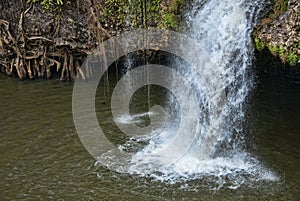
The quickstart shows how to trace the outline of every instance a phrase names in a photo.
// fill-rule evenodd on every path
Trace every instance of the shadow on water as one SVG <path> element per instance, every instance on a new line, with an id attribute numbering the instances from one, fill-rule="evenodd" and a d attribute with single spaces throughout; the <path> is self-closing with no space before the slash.
<path id="1" fill-rule="evenodd" d="M 141 178 L 137 176 L 117 173 L 100 166 L 94 166 L 94 160 L 83 147 L 76 133 L 72 117 L 71 105 L 72 83 L 59 83 L 55 80 L 46 81 L 42 80 L 20 82 L 13 78 L 8 78 L 0 73 L 0 101 L 1 105 L 0 122 L 0 196 L 1 200 L 70 200 L 76 198 L 76 200 L 130 200 L 134 199 L 143 200 L 297 200 L 299 193 L 300 169 L 299 149 L 300 117 L 300 85 L 282 78 L 260 75 L 258 79 L 258 85 L 252 101 L 253 124 L 250 138 L 252 143 L 253 151 L 265 165 L 275 171 L 280 177 L 280 181 L 271 183 L 257 183 L 253 186 L 242 186 L 236 190 L 230 189 L 210 190 L 205 185 L 210 181 L 206 179 L 200 179 L 187 182 L 180 182 L 173 185 L 157 181 L 153 181 L 149 178 Z M 105 117 L 104 112 L 99 112 L 101 119 Z M 108 106 L 103 106 L 103 111 L 109 110 Z"/>

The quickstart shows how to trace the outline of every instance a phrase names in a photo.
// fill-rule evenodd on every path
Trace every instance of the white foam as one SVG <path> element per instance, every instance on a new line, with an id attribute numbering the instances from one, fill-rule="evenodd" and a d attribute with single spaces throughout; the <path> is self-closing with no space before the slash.
<path id="1" fill-rule="evenodd" d="M 119 149 L 124 152 L 126 146 L 130 146 L 137 141 L 148 144 L 126 159 L 116 159 L 108 153 L 100 157 L 98 162 L 116 171 L 154 178 L 159 181 L 174 183 L 183 181 L 202 180 L 210 187 L 215 190 L 225 187 L 232 189 L 236 189 L 243 185 L 250 185 L 255 182 L 264 181 L 278 181 L 279 177 L 273 172 L 264 167 L 255 157 L 243 150 L 244 130 L 242 126 L 245 117 L 244 108 L 245 101 L 252 86 L 252 80 L 247 73 L 252 64 L 252 55 L 251 32 L 256 20 L 254 15 L 263 7 L 263 1 L 231 0 L 211 0 L 198 7 L 205 1 L 196 0 L 191 11 L 187 15 L 187 23 L 191 31 L 190 36 L 196 39 L 207 53 L 214 64 L 218 67 L 217 74 L 211 77 L 204 77 L 210 74 L 198 76 L 192 73 L 189 66 L 182 66 L 177 69 L 192 84 L 193 90 L 196 94 L 199 105 L 204 108 L 198 115 L 196 121 L 194 118 L 195 106 L 189 102 L 190 98 L 186 96 L 185 107 L 173 109 L 178 111 L 182 108 L 186 109 L 180 113 L 184 115 L 181 119 L 179 128 L 166 127 L 152 133 L 145 133 L 145 136 L 133 137 Z M 206 80 L 212 83 L 223 80 L 224 87 L 227 91 L 224 105 L 220 108 L 214 108 L 213 105 L 217 105 L 224 91 L 217 89 L 206 87 Z M 129 116 L 121 116 L 115 120 L 121 123 L 126 124 L 140 123 L 144 115 L 156 115 L 150 112 Z M 167 149 L 175 140 L 177 135 L 188 136 L 193 138 L 194 143 L 189 147 L 184 146 L 184 137 L 181 144 L 177 143 L 175 149 Z M 182 154 L 177 156 L 177 160 L 170 163 L 168 159 L 178 153 Z M 179 84 L 175 82 L 173 87 L 178 90 Z M 175 105 L 170 97 L 169 105 Z M 182 189 L 189 185 L 181 185 Z M 190 119 L 189 113 L 194 115 Z M 209 182 L 216 184 L 211 186 Z"/>
<path id="2" fill-rule="evenodd" d="M 123 124 L 128 124 L 141 123 L 142 121 L 141 117 L 143 117 L 147 115 L 151 116 L 155 114 L 152 112 L 146 112 L 144 113 L 137 114 L 131 115 L 123 115 L 116 118 L 116 121 Z"/>

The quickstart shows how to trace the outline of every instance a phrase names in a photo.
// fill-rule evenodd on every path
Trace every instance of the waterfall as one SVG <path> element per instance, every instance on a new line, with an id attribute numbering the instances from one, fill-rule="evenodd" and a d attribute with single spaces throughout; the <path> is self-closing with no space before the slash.
<path id="1" fill-rule="evenodd" d="M 143 136 L 131 137 L 127 143 L 118 147 L 120 151 L 126 150 L 126 146 L 131 146 L 136 142 L 146 142 L 144 146 L 126 158 L 117 160 L 108 154 L 104 154 L 98 158 L 98 163 L 106 166 L 116 171 L 154 178 L 158 180 L 173 182 L 203 179 L 208 183 L 215 183 L 214 187 L 218 189 L 224 186 L 235 189 L 243 184 L 266 180 L 273 181 L 278 179 L 275 174 L 263 166 L 259 160 L 247 152 L 245 137 L 245 123 L 246 100 L 253 86 L 253 74 L 252 70 L 253 50 L 251 39 L 251 32 L 262 9 L 268 1 L 228 0 L 195 0 L 185 15 L 188 36 L 196 41 L 203 51 L 195 56 L 195 52 L 190 52 L 185 46 L 179 47 L 184 54 L 185 58 L 194 56 L 200 65 L 195 67 L 199 73 L 194 73 L 192 67 L 174 56 L 172 63 L 173 68 L 189 83 L 195 98 L 192 98 L 182 82 L 173 81 L 170 89 L 176 91 L 177 96 L 171 95 L 167 97 L 167 104 L 169 109 L 168 120 L 163 129 L 156 130 Z M 121 124 L 136 123 L 136 118 L 146 115 L 156 115 L 152 110 L 147 113 L 120 117 L 115 120 Z M 201 63 L 203 58 L 208 58 L 212 68 L 202 69 Z M 173 134 L 177 132 L 184 136 L 178 140 Z M 168 158 L 180 153 L 176 159 L 172 161 Z M 176 141 L 172 149 L 164 148 Z M 203 52 L 207 55 L 203 57 Z M 187 148 L 186 143 L 190 143 Z"/>

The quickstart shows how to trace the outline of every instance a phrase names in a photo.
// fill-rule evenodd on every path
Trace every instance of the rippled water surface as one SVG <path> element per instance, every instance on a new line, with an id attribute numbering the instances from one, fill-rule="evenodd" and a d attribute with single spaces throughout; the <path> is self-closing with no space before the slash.
<path id="1" fill-rule="evenodd" d="M 72 117 L 72 83 L 60 83 L 56 80 L 19 81 L 0 74 L 0 181 L 0 200 L 156 200 L 298 200 L 300 182 L 300 136 L 300 84 L 282 79 L 261 76 L 257 89 L 252 99 L 248 104 L 251 111 L 247 123 L 250 128 L 247 137 L 249 151 L 278 176 L 279 181 L 257 182 L 252 185 L 241 185 L 238 189 L 222 188 L 217 190 L 220 184 L 215 183 L 208 178 L 201 178 L 185 182 L 179 182 L 171 184 L 154 180 L 150 177 L 141 177 L 134 175 L 117 173 L 101 166 L 94 165 L 95 161 L 84 148 L 77 136 Z M 97 115 L 102 127 L 111 140 L 117 142 L 122 141 L 123 137 L 119 135 L 117 130 L 111 128 L 111 117 L 109 104 L 102 104 L 104 100 L 100 92 L 98 98 Z M 160 99 L 153 96 L 156 101 L 161 101 Z"/>

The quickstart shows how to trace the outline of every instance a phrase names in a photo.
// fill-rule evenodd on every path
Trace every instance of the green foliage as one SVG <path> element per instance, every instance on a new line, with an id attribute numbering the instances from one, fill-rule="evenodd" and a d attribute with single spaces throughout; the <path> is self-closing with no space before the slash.
<path id="1" fill-rule="evenodd" d="M 40 4 L 43 8 L 45 11 L 52 12 L 61 12 L 62 10 L 62 8 L 64 4 L 64 0 L 27 0 L 27 3 L 40 3 Z"/>
<path id="2" fill-rule="evenodd" d="M 115 26 L 120 26 L 120 25 L 125 23 L 126 17 L 126 13 L 128 10 L 128 6 L 126 5 L 126 1 L 122 0 L 104 0 L 104 6 L 100 8 L 101 12 L 102 18 L 100 18 L 100 22 L 102 23 L 111 24 Z"/>
<path id="3" fill-rule="evenodd" d="M 260 51 L 262 51 L 265 47 L 265 43 L 262 41 L 257 37 L 255 37 L 254 40 L 256 49 Z"/>
<path id="4" fill-rule="evenodd" d="M 288 61 L 291 66 L 295 66 L 297 63 L 298 61 L 299 63 L 300 57 L 300 56 L 299 56 L 292 52 L 290 52 L 287 57 Z"/>
<path id="5" fill-rule="evenodd" d="M 268 44 L 267 46 L 270 51 L 274 56 L 278 56 L 279 52 L 279 47 L 275 45 L 275 46 Z"/>
<path id="6" fill-rule="evenodd" d="M 186 0 L 129 0 L 100 0 L 97 9 L 100 13 L 100 21 L 103 27 L 109 30 L 120 31 L 125 30 L 131 27 L 132 28 L 158 27 L 164 29 L 170 29 L 177 30 L 179 29 L 181 20 L 180 19 L 185 7 Z M 56 13 L 59 17 L 65 4 L 70 3 L 70 1 L 62 0 L 27 0 L 28 3 L 38 3 L 42 6 L 45 11 Z"/>
<path id="7" fill-rule="evenodd" d="M 288 10 L 288 0 L 276 0 L 272 10 L 269 14 L 269 16 L 272 20 L 273 19 L 280 15 L 284 12 Z"/>
<path id="8" fill-rule="evenodd" d="M 292 51 L 287 51 L 282 45 L 278 47 L 279 46 L 275 46 L 268 44 L 267 46 L 271 53 L 275 56 L 279 56 L 280 58 L 283 62 L 287 62 L 289 65 L 294 66 L 298 63 L 300 63 L 300 55 L 299 55 Z M 296 44 L 296 45 L 300 45 L 299 44 L 298 42 L 294 44 Z"/>
<path id="9" fill-rule="evenodd" d="M 287 58 L 287 53 L 283 46 L 281 45 L 279 48 L 279 56 L 283 62 L 286 62 Z"/>
<path id="10" fill-rule="evenodd" d="M 293 47 L 300 49 L 300 41 L 296 41 L 293 43 Z"/>
<path id="11" fill-rule="evenodd" d="M 149 1 L 141 0 L 104 0 L 104 5 L 100 9 L 101 15 L 100 22 L 104 25 L 112 25 L 114 29 L 125 29 L 128 25 L 132 28 L 158 27 L 164 29 L 170 29 L 177 30 L 179 27 L 180 18 L 183 11 L 186 0 L 153 0 Z"/>
<path id="12" fill-rule="evenodd" d="M 279 56 L 283 63 L 287 62 L 289 65 L 294 66 L 298 64 L 296 63 L 300 63 L 300 55 L 298 54 L 297 53 L 297 49 L 300 49 L 300 41 L 295 41 L 292 46 L 293 47 L 282 46 L 284 45 L 277 46 L 279 45 L 273 45 L 269 44 L 265 41 L 260 40 L 258 37 L 260 30 L 261 27 L 257 27 L 255 31 L 254 32 L 254 37 L 255 35 L 254 42 L 257 50 L 261 50 L 266 46 L 267 46 L 271 53 L 275 56 Z M 269 12 L 269 16 L 261 23 L 263 24 L 268 23 L 266 24 L 272 23 L 274 18 L 276 18 L 281 15 L 288 10 L 288 0 L 274 0 L 274 4 L 271 11 Z"/>
<path id="13" fill-rule="evenodd" d="M 177 30 L 178 28 L 178 16 L 173 13 L 165 13 L 164 15 L 163 13 L 163 18 L 162 23 L 163 27 L 168 27 L 172 29 Z"/>
<path id="14" fill-rule="evenodd" d="M 143 0 L 136 0 L 132 1 L 124 0 L 104 0 L 104 4 L 103 7 L 99 8 L 101 16 L 100 21 L 103 24 L 110 25 L 114 27 L 112 28 L 122 29 L 126 26 L 129 25 L 136 28 L 142 27 L 145 23 L 145 18 L 143 17 L 144 11 L 144 7 L 142 7 L 144 2 Z"/>
<path id="15" fill-rule="evenodd" d="M 167 29 L 178 30 L 180 27 L 180 22 L 183 20 L 180 20 L 180 19 L 185 7 L 186 0 L 173 0 L 171 5 L 167 4 L 166 3 L 165 9 L 162 9 L 162 18 L 161 22 L 159 26 L 160 28 Z"/>

